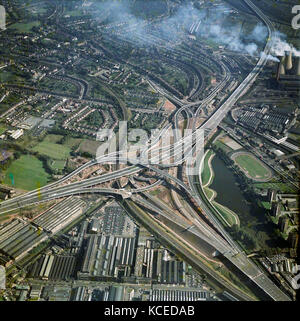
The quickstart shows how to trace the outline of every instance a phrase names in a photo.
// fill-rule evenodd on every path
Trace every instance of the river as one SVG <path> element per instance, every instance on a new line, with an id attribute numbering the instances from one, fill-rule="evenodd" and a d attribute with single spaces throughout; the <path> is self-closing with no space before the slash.
<path id="1" fill-rule="evenodd" d="M 217 192 L 217 196 L 214 200 L 227 207 L 239 215 L 242 213 L 250 214 L 251 210 L 251 207 L 240 190 L 238 186 L 235 178 L 233 173 L 226 167 L 224 163 L 219 157 L 215 156 L 212 161 L 212 165 L 215 175 L 212 183 L 209 187 Z"/>

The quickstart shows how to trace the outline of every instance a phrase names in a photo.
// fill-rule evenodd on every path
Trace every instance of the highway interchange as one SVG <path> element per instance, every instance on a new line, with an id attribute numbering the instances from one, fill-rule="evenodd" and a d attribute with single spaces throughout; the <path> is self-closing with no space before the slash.
<path id="1" fill-rule="evenodd" d="M 0 214 L 11 212 L 20 208 L 55 199 L 73 195 L 91 193 L 101 193 L 111 195 L 119 195 L 124 199 L 130 199 L 137 204 L 168 218 L 201 238 L 210 244 L 233 264 L 275 301 L 287 301 L 291 299 L 285 294 L 269 279 L 265 273 L 248 258 L 244 252 L 224 229 L 216 214 L 216 209 L 207 199 L 204 193 L 199 191 L 195 183 L 195 171 L 191 174 L 190 169 L 196 169 L 196 173 L 200 173 L 203 158 L 199 157 L 194 138 L 199 133 L 204 133 L 204 138 L 208 138 L 218 126 L 228 112 L 238 100 L 242 96 L 248 91 L 257 78 L 267 62 L 267 57 L 270 52 L 274 30 L 273 25 L 263 13 L 249 0 L 243 0 L 268 28 L 269 36 L 264 51 L 253 70 L 234 91 L 230 96 L 200 127 L 196 128 L 195 120 L 202 108 L 209 103 L 231 78 L 227 68 L 223 65 L 224 79 L 204 100 L 191 103 L 181 100 L 162 89 L 152 81 L 148 80 L 150 84 L 164 96 L 182 106 L 175 112 L 173 127 L 178 130 L 180 114 L 185 112 L 188 123 L 187 127 L 191 127 L 193 131 L 192 135 L 181 137 L 176 136 L 171 152 L 169 146 L 157 147 L 157 144 L 166 132 L 172 128 L 172 123 L 166 125 L 152 142 L 141 153 L 142 157 L 140 162 L 121 157 L 122 152 L 116 152 L 99 157 L 85 164 L 60 180 L 39 189 L 0 203 Z M 144 198 L 136 195 L 161 184 L 163 180 L 173 184 L 180 188 L 191 199 L 198 205 L 202 213 L 212 224 L 213 228 L 202 219 L 196 211 L 185 211 L 187 218 L 174 217 L 174 213 L 166 208 L 162 209 L 159 205 L 155 206 Z M 145 169 L 154 172 L 160 177 L 157 182 L 147 187 L 134 189 L 118 189 L 93 187 L 106 182 L 137 174 Z M 85 179 L 74 183 L 63 184 L 83 170 L 96 164 L 105 163 L 116 163 L 135 164 L 100 176 Z M 167 169 L 179 165 L 185 167 L 188 180 L 188 185 L 178 178 L 169 174 Z M 143 159 L 151 152 L 157 151 L 161 153 L 160 164 L 152 158 L 145 160 Z M 182 157 L 182 146 L 186 148 Z M 196 113 L 190 110 L 196 106 Z M 228 286 L 232 292 L 237 291 Z M 170 162 L 172 157 L 175 162 Z"/>

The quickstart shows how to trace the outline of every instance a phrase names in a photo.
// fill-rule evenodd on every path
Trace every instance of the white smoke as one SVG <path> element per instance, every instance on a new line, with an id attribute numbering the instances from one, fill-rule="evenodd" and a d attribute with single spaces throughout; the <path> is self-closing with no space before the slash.
<path id="1" fill-rule="evenodd" d="M 276 62 L 280 62 L 280 60 L 276 57 L 273 56 L 269 54 L 267 55 L 263 52 L 261 52 L 260 55 L 261 57 L 265 58 L 270 61 Z"/>
<path id="2" fill-rule="evenodd" d="M 258 42 L 265 42 L 265 40 L 268 34 L 268 31 L 266 27 L 260 23 L 258 24 L 257 24 L 249 35 L 249 37 L 248 35 L 249 40 L 254 40 Z"/>
<path id="3" fill-rule="evenodd" d="M 261 50 L 266 42 L 268 35 L 268 30 L 262 23 L 258 23 L 249 34 L 246 35 L 242 32 L 239 24 L 233 24 L 229 26 L 225 21 L 230 14 L 230 8 L 226 6 L 219 7 L 210 10 L 210 14 L 205 10 L 198 9 L 193 6 L 191 2 L 185 2 L 178 6 L 175 12 L 170 16 L 153 25 L 156 31 L 164 41 L 163 44 L 165 47 L 176 45 L 184 41 L 185 37 L 183 30 L 190 30 L 191 24 L 201 22 L 194 35 L 198 38 L 211 39 L 217 44 L 224 45 L 230 50 L 248 54 L 255 57 L 265 55 Z M 130 0 L 116 1 L 104 0 L 95 4 L 92 14 L 99 18 L 99 15 L 103 15 L 108 23 L 117 24 L 118 36 L 130 41 L 138 46 L 141 45 L 153 45 L 157 44 L 158 38 L 151 35 L 143 18 L 134 16 L 132 9 Z M 285 40 L 287 36 L 277 31 L 272 39 L 273 43 L 271 53 L 266 58 L 271 61 L 278 61 L 276 56 L 284 56 L 286 51 L 291 51 L 296 56 L 300 56 L 300 52 Z M 111 33 L 111 28 L 106 30 Z M 147 0 L 151 2 L 156 0 Z"/>
<path id="4" fill-rule="evenodd" d="M 253 55 L 257 52 L 258 48 L 256 44 L 255 43 L 251 43 L 246 45 L 245 44 L 244 48 L 247 53 L 252 56 L 255 56 Z"/>
<path id="5" fill-rule="evenodd" d="M 285 40 L 286 36 L 280 32 L 277 31 L 274 36 L 272 45 L 271 52 L 273 55 L 280 56 L 284 56 L 285 54 L 285 52 L 292 52 L 295 56 L 299 57 L 300 55 L 300 51 L 295 48 L 292 44 L 290 44 Z"/>

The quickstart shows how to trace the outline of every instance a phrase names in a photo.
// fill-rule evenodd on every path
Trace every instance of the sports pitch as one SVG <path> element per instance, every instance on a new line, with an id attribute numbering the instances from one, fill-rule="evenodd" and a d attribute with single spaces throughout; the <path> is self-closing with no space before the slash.
<path id="1" fill-rule="evenodd" d="M 254 179 L 252 180 L 256 180 L 263 181 L 268 180 L 272 177 L 272 173 L 262 162 L 252 155 L 248 153 L 238 153 L 231 156 L 234 161 L 248 177 Z"/>

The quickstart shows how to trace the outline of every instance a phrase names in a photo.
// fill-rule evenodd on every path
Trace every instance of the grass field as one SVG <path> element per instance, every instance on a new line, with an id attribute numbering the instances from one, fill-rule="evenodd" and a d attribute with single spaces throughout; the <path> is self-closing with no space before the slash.
<path id="1" fill-rule="evenodd" d="M 69 139 L 68 137 L 64 143 L 64 145 L 70 148 L 74 147 L 75 145 L 76 147 L 79 146 L 82 141 L 83 140 L 79 138 L 75 138 L 69 137 Z"/>
<path id="2" fill-rule="evenodd" d="M 70 153 L 70 148 L 66 146 L 60 144 L 56 144 L 45 140 L 37 144 L 33 149 L 33 151 L 35 151 L 39 153 L 50 157 L 57 160 L 61 160 L 66 159 L 69 157 Z"/>
<path id="3" fill-rule="evenodd" d="M 4 70 L 5 71 L 0 72 L 0 82 L 7 82 L 16 78 L 16 77 L 12 72 L 8 71 L 8 72 Z"/>
<path id="4" fill-rule="evenodd" d="M 247 175 L 254 179 L 267 179 L 271 177 L 271 172 L 258 160 L 254 157 L 250 155 L 246 154 L 241 154 L 233 158 L 235 162 Z"/>
<path id="5" fill-rule="evenodd" d="M 48 134 L 44 139 L 44 141 L 52 143 L 56 143 L 60 141 L 64 136 L 62 135 Z"/>
<path id="6" fill-rule="evenodd" d="M 38 21 L 32 21 L 34 22 L 24 23 L 18 23 L 12 24 L 9 28 L 17 29 L 17 31 L 26 33 L 30 32 L 33 27 L 38 27 L 40 26 L 40 22 Z"/>
<path id="7" fill-rule="evenodd" d="M 64 15 L 68 15 L 72 17 L 74 17 L 82 15 L 82 11 L 78 10 L 69 10 L 71 11 L 66 11 L 65 10 Z"/>
<path id="8" fill-rule="evenodd" d="M 47 184 L 49 176 L 44 170 L 42 162 L 35 157 L 28 155 L 22 155 L 19 159 L 15 160 L 7 170 L 5 176 L 4 183 L 10 186 L 14 186 L 14 187 L 26 190 L 31 190 L 35 189 L 39 186 L 43 186 Z M 14 182 L 12 182 L 11 174 L 13 175 Z"/>
<path id="9" fill-rule="evenodd" d="M 94 156 L 96 155 L 97 149 L 101 144 L 101 142 L 94 140 L 95 141 L 91 140 L 84 139 L 80 144 L 80 152 L 87 152 Z"/>
<path id="10" fill-rule="evenodd" d="M 60 170 L 64 169 L 66 162 L 65 160 L 55 160 L 51 163 L 51 167 L 54 169 Z"/>
<path id="11" fill-rule="evenodd" d="M 8 128 L 4 125 L 0 125 L 0 135 L 2 135 L 7 129 Z"/>

